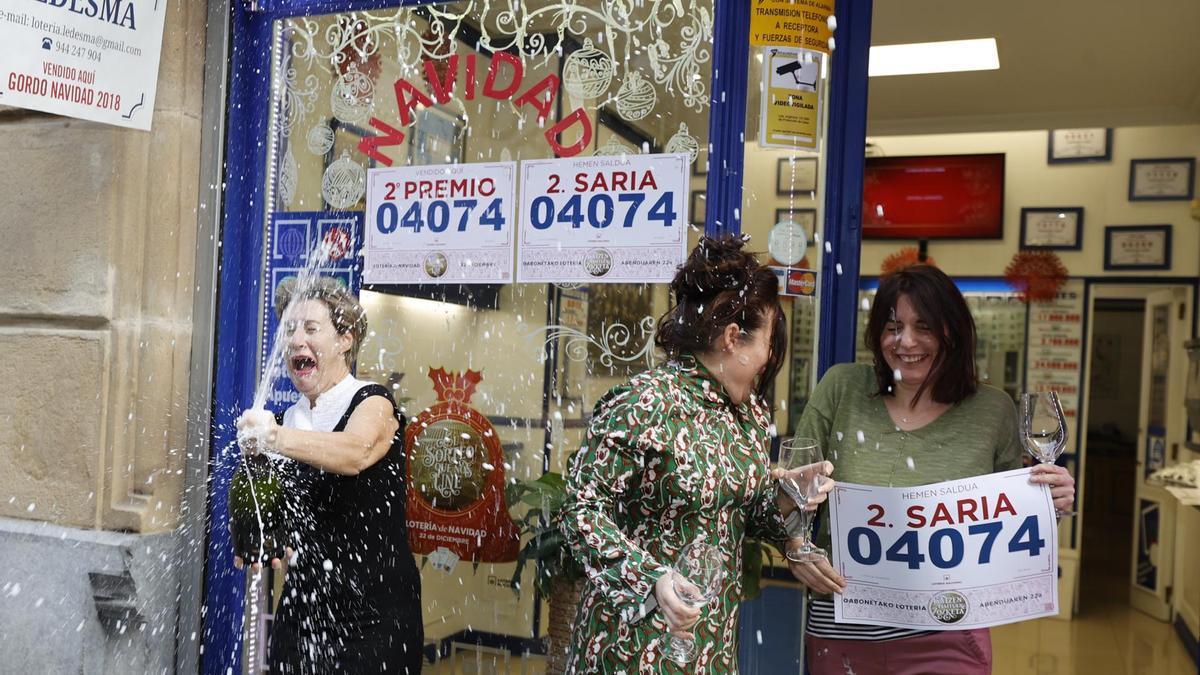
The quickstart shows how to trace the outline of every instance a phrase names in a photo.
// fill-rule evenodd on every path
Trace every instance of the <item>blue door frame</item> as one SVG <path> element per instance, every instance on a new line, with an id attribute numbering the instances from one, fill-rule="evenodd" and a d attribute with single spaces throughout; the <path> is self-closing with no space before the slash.
<path id="1" fill-rule="evenodd" d="M 234 421 L 241 410 L 250 405 L 256 384 L 263 242 L 270 100 L 267 86 L 272 66 L 272 26 L 276 20 L 293 16 L 432 4 L 427 0 L 261 0 L 258 11 L 250 11 L 250 0 L 232 2 L 232 62 L 229 92 L 225 209 L 221 246 L 211 440 L 212 448 L 202 636 L 202 672 L 217 675 L 241 672 L 241 637 L 245 574 L 233 568 L 228 530 L 227 488 L 239 455 L 234 442 Z M 822 373 L 832 364 L 853 359 L 860 230 L 859 225 L 866 108 L 866 67 L 870 33 L 871 0 L 842 0 L 837 6 L 838 47 L 832 63 L 829 126 L 826 136 L 826 215 L 823 238 L 833 248 L 823 256 L 818 373 Z M 715 0 L 712 99 L 710 110 L 710 169 L 707 186 L 706 231 L 711 234 L 738 233 L 742 192 L 749 44 L 750 3 L 745 0 Z M 841 274 L 831 273 L 841 264 Z"/>

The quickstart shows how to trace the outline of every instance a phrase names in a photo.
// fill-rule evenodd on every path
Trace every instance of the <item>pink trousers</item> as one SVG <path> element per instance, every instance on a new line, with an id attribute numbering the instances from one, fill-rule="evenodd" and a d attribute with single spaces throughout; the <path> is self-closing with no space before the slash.
<path id="1" fill-rule="evenodd" d="M 813 675 L 942 675 L 952 673 L 956 675 L 986 675 L 991 673 L 992 657 L 990 634 L 987 629 L 948 631 L 922 636 L 883 641 L 840 640 L 806 636 L 808 671 Z"/>

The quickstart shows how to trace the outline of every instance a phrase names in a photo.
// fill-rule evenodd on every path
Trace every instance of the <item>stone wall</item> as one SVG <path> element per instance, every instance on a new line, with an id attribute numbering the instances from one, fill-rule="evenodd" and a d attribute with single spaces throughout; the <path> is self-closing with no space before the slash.
<path id="1" fill-rule="evenodd" d="M 176 590 L 151 595 L 165 606 L 138 606 L 157 625 L 156 638 L 114 633 L 103 625 L 95 593 L 104 594 L 104 578 L 120 586 L 128 570 L 174 563 L 160 557 L 179 522 L 183 484 L 200 145 L 204 47 L 207 8 L 205 0 L 169 0 L 152 130 L 145 132 L 0 106 L 0 178 L 5 205 L 0 211 L 0 359 L 0 380 L 7 390 L 0 403 L 0 587 L 38 588 L 42 603 L 27 616 L 8 611 L 20 596 L 0 601 L 0 641 L 6 647 L 29 640 L 31 672 L 145 672 L 141 666 L 114 670 L 103 664 L 132 664 L 124 650 L 141 653 L 148 671 L 164 648 L 173 663 Z M 84 667 L 63 669 L 36 656 L 65 658 L 54 635 L 80 645 Z M 30 565 L 8 565 L 16 550 L 33 555 Z M 168 583 L 173 576 L 163 572 L 155 583 Z"/>
<path id="2" fill-rule="evenodd" d="M 169 4 L 152 132 L 141 132 L 14 108 L 0 108 L 0 181 L 5 199 L 0 223 L 0 349 L 11 356 L 0 365 L 0 376 L 11 391 L 0 403 L 0 516 L 46 521 L 79 528 L 148 532 L 170 530 L 177 524 L 185 441 L 187 376 L 198 182 L 205 1 L 175 0 Z"/>

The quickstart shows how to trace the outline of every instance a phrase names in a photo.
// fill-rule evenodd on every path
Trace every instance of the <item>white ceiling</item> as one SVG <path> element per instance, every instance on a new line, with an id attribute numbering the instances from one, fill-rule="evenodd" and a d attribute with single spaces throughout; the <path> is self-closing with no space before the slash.
<path id="1" fill-rule="evenodd" d="M 870 78 L 867 134 L 876 135 L 1200 123 L 1200 0 L 874 0 L 872 45 L 996 37 L 1001 69 L 992 71 Z"/>

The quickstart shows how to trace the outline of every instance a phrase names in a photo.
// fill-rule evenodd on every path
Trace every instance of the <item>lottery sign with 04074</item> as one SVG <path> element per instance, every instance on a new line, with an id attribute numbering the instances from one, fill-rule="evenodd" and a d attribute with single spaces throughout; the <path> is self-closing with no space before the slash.
<path id="1" fill-rule="evenodd" d="M 838 483 L 831 500 L 830 520 L 834 565 L 847 581 L 846 592 L 835 596 L 836 621 L 929 630 L 956 630 L 985 627 L 1057 614 L 1057 525 L 1048 487 L 1029 484 L 1029 468 L 916 487 L 894 488 Z"/>

